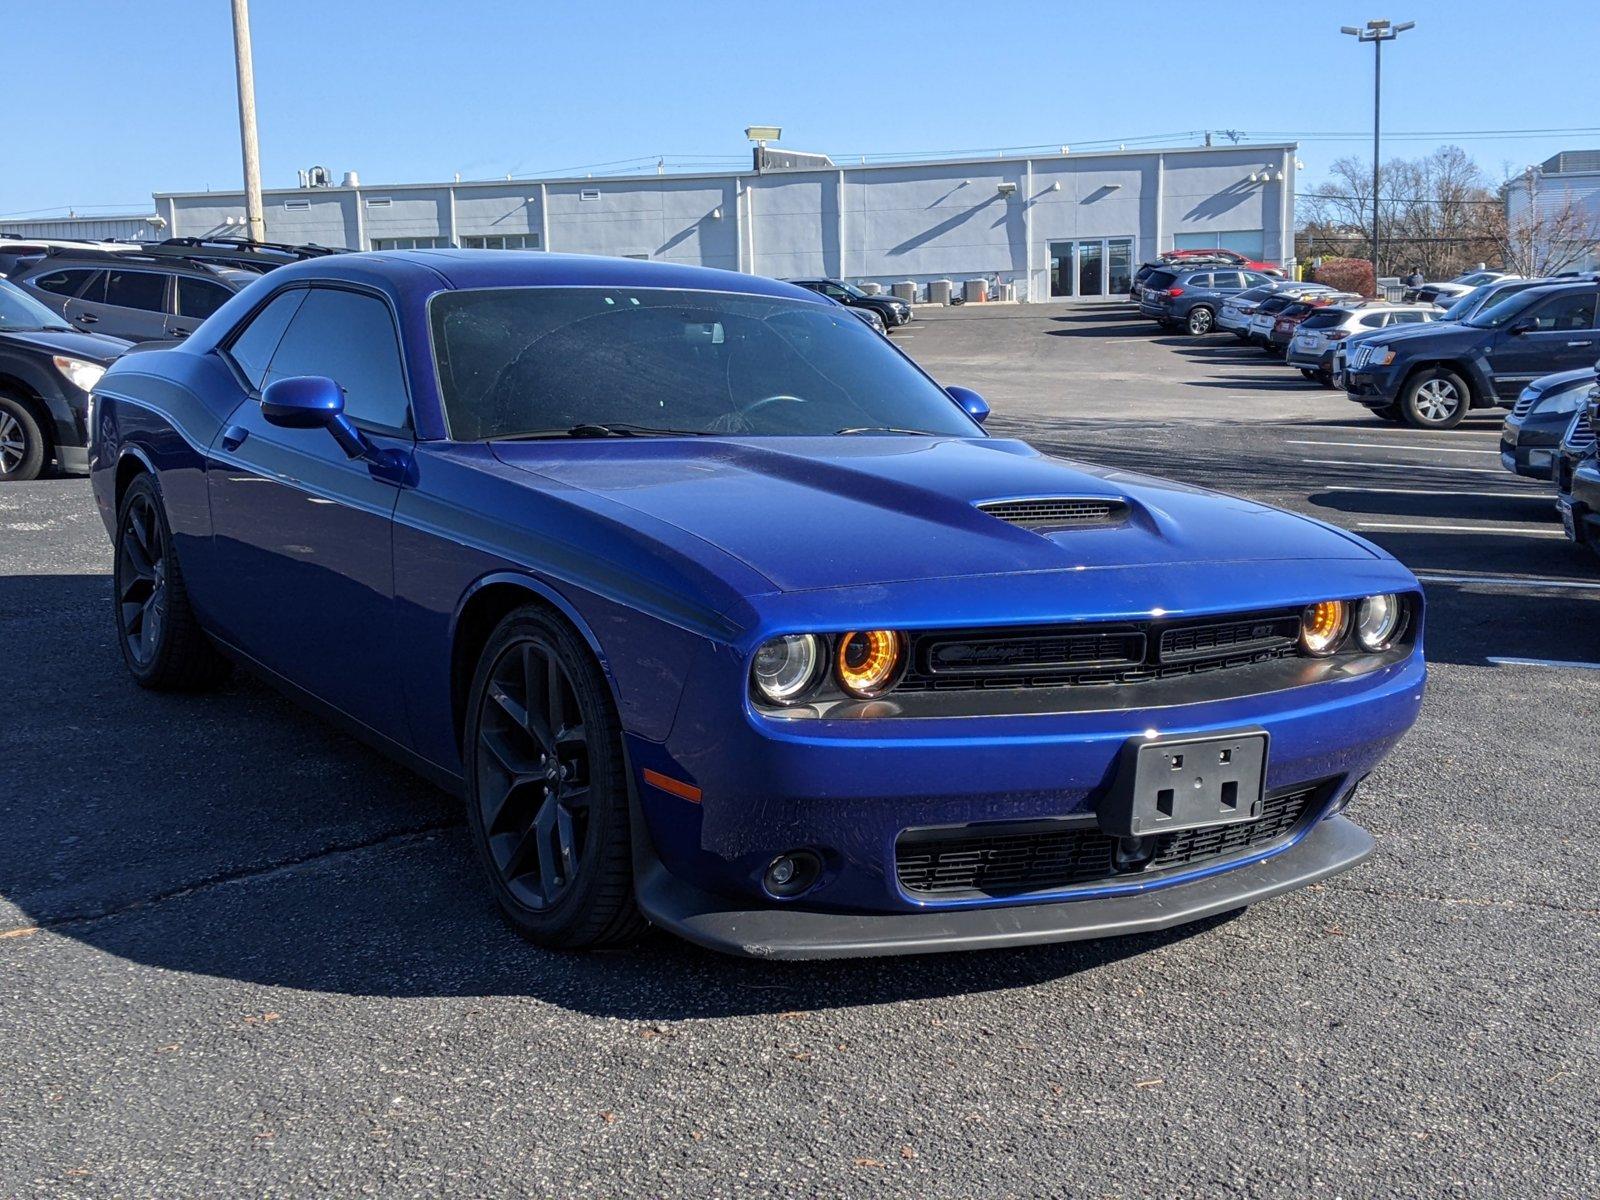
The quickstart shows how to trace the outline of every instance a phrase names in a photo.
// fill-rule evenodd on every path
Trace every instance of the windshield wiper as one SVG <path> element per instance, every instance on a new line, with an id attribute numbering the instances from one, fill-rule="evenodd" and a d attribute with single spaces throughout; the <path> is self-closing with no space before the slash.
<path id="1" fill-rule="evenodd" d="M 623 422 L 591 423 L 585 422 L 568 428 L 533 431 L 514 434 L 497 435 L 491 439 L 504 441 L 567 438 L 628 437 L 639 436 L 706 436 L 705 431 L 686 430 L 640 425 Z"/>
<path id="2" fill-rule="evenodd" d="M 863 426 L 842 428 L 836 431 L 835 436 L 881 433 L 917 436 L 938 436 L 929 431 L 890 426 Z"/>

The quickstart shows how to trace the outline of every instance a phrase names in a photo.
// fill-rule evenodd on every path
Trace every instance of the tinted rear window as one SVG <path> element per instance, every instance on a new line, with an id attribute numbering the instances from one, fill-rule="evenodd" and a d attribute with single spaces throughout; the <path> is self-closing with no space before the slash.
<path id="1" fill-rule="evenodd" d="M 1305 330 L 1312 330 L 1336 327 L 1342 323 L 1349 314 L 1341 310 L 1325 310 L 1311 315 L 1302 323 L 1301 328 Z"/>
<path id="2" fill-rule="evenodd" d="M 1158 290 L 1170 288 L 1176 280 L 1176 275 L 1169 271 L 1160 270 L 1150 273 L 1145 282 L 1146 287 Z"/>

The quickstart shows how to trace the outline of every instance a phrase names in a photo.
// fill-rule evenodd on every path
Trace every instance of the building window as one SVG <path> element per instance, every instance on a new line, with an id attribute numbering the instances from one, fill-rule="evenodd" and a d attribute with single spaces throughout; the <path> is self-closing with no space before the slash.
<path id="1" fill-rule="evenodd" d="M 430 236 L 420 237 L 371 237 L 371 247 L 374 251 L 387 250 L 401 250 L 449 247 L 450 243 L 447 238 Z"/>
<path id="2" fill-rule="evenodd" d="M 1265 236 L 1262 230 L 1203 232 L 1174 235 L 1174 249 L 1227 249 L 1256 260 L 1263 258 L 1265 245 Z"/>
<path id="3" fill-rule="evenodd" d="M 461 248 L 508 250 L 541 250 L 540 233 L 526 233 L 524 234 L 505 234 L 463 235 L 460 239 Z"/>

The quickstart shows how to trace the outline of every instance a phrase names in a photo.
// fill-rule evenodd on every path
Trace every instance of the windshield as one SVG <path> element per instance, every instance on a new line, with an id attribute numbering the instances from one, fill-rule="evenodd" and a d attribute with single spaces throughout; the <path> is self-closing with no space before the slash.
<path id="1" fill-rule="evenodd" d="M 1467 321 L 1467 325 L 1480 328 L 1497 328 L 1514 318 L 1527 307 L 1539 299 L 1539 290 L 1525 292 L 1518 292 L 1496 303 L 1490 305 Z"/>
<path id="2" fill-rule="evenodd" d="M 58 315 L 11 283 L 0 279 L 0 330 L 37 330 L 41 329 L 68 330 L 73 328 Z"/>
<path id="3" fill-rule="evenodd" d="M 1274 288 L 1270 285 L 1253 287 L 1239 294 L 1235 299 L 1245 301 L 1261 300 L 1273 294 Z"/>
<path id="4" fill-rule="evenodd" d="M 1471 315 L 1481 302 L 1495 290 L 1494 284 L 1485 284 L 1475 288 L 1460 297 L 1446 309 L 1441 319 L 1448 321 L 1460 321 Z"/>
<path id="5" fill-rule="evenodd" d="M 666 289 L 570 288 L 503 288 L 439 293 L 429 305 L 442 398 L 453 439 L 469 440 L 591 432 L 757 435 L 829 435 L 846 431 L 981 436 L 981 431 L 945 392 L 854 315 L 835 306 L 766 296 Z"/>
<path id="6" fill-rule="evenodd" d="M 844 283 L 840 285 L 847 293 L 856 298 L 866 298 L 868 294 L 854 284 Z"/>

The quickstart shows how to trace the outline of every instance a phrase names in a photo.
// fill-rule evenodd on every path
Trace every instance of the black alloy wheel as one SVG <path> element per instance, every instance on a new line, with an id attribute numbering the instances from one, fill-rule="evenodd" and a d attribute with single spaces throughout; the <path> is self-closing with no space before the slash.
<path id="1" fill-rule="evenodd" d="M 633 903 L 630 829 L 620 733 L 603 679 L 577 636 L 539 608 L 519 609 L 500 624 L 483 654 L 471 694 L 468 736 L 469 824 L 503 913 L 519 934 L 552 948 L 580 948 L 635 938 L 643 924 Z"/>
<path id="2" fill-rule="evenodd" d="M 47 456 L 44 436 L 34 415 L 25 405 L 10 396 L 0 395 L 0 482 L 24 482 L 36 479 L 43 470 Z"/>
<path id="3" fill-rule="evenodd" d="M 123 498 L 116 529 L 113 577 L 116 625 L 125 662 L 139 685 L 160 690 L 190 690 L 212 685 L 227 676 L 230 665 L 209 640 L 192 612 L 157 485 L 147 473 L 134 478 Z"/>

